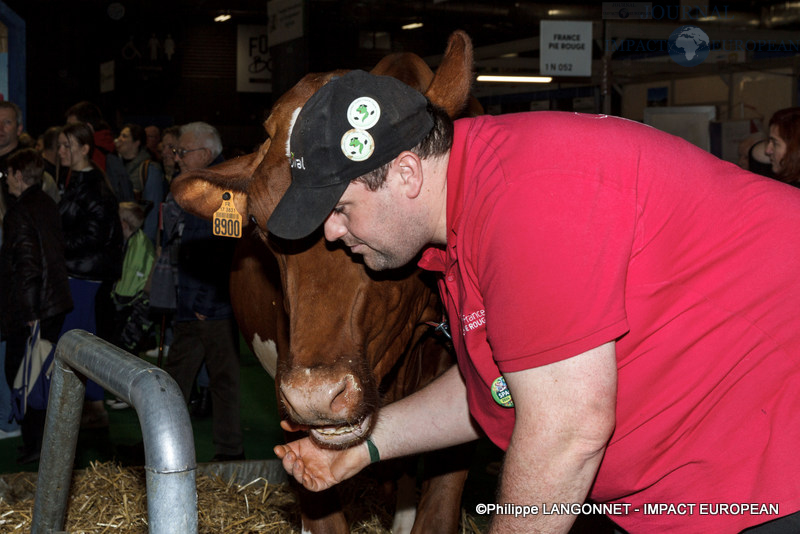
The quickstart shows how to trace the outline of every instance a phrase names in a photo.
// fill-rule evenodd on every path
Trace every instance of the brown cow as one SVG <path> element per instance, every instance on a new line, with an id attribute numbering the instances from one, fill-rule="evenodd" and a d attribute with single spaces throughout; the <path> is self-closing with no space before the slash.
<path id="1" fill-rule="evenodd" d="M 264 125 L 269 138 L 256 153 L 207 169 L 180 175 L 171 188 L 178 202 L 190 212 L 209 219 L 220 208 L 224 193 L 228 191 L 245 224 L 250 224 L 238 249 L 231 278 L 231 294 L 240 328 L 264 367 L 274 376 L 284 416 L 308 428 L 310 437 L 325 447 L 347 447 L 362 443 L 373 427 L 381 402 L 391 402 L 417 390 L 454 363 L 450 354 L 434 341 L 425 323 L 441 318 L 441 309 L 434 289 L 417 268 L 386 274 L 370 273 L 344 250 L 326 243 L 319 232 L 303 242 L 282 242 L 267 234 L 266 221 L 291 180 L 287 147 L 292 115 L 324 84 L 344 71 L 308 75 L 277 101 Z M 371 72 L 397 77 L 420 91 L 454 117 L 467 105 L 472 77 L 472 51 L 470 39 L 461 31 L 451 35 L 445 56 L 435 75 L 416 54 L 396 54 L 383 59 Z M 461 494 L 467 466 L 465 462 L 452 468 L 442 459 L 431 463 L 439 470 L 424 482 L 414 532 L 457 532 Z M 304 530 L 312 532 L 349 532 L 343 515 L 329 495 L 309 493 L 302 498 Z M 461 458 L 451 453 L 441 458 Z"/>

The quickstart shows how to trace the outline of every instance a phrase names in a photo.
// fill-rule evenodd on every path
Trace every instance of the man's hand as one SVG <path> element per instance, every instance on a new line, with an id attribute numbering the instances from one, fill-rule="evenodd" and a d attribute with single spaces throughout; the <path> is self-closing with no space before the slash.
<path id="1" fill-rule="evenodd" d="M 306 488 L 312 491 L 321 491 L 329 488 L 355 475 L 370 463 L 369 455 L 366 445 L 362 444 L 348 449 L 340 450 L 323 449 L 314 444 L 308 437 L 287 444 L 274 447 L 274 452 L 282 462 L 284 469 Z"/>
<path id="2" fill-rule="evenodd" d="M 477 439 L 479 435 L 469 415 L 464 381 L 457 367 L 453 366 L 423 389 L 383 408 L 371 435 L 372 440 L 380 451 L 380 457 L 384 460 L 440 449 Z M 284 469 L 307 489 L 314 491 L 321 491 L 353 476 L 370 464 L 369 450 L 365 444 L 343 450 L 322 449 L 315 444 L 308 437 L 285 445 L 277 445 L 273 451 L 282 461 Z M 307 431 L 308 427 L 283 420 L 280 426 L 287 432 Z"/>

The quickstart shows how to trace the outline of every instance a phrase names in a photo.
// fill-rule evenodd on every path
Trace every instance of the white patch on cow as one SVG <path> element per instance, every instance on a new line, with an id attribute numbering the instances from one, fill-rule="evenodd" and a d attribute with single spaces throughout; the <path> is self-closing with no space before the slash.
<path id="1" fill-rule="evenodd" d="M 291 135 L 298 116 L 302 108 L 298 106 L 294 111 L 290 120 L 288 131 L 286 150 L 286 156 L 291 159 L 292 159 L 290 144 Z"/>
<path id="2" fill-rule="evenodd" d="M 301 519 L 301 534 L 313 534 L 311 531 L 306 529 L 304 522 L 303 524 Z"/>
<path id="3" fill-rule="evenodd" d="M 252 346 L 257 357 L 270 376 L 274 378 L 276 374 L 278 354 L 276 344 L 273 340 L 262 340 L 257 333 L 253 335 Z"/>
<path id="4" fill-rule="evenodd" d="M 416 483 L 414 478 L 405 473 L 397 482 L 396 507 L 396 511 L 393 522 L 392 529 L 392 534 L 406 534 L 410 533 L 415 522 L 417 509 L 416 502 Z"/>

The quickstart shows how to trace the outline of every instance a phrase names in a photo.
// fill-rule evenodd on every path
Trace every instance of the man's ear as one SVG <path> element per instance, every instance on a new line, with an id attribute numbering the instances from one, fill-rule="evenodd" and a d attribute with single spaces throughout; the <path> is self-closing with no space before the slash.
<path id="1" fill-rule="evenodd" d="M 203 167 L 207 167 L 211 165 L 211 164 L 215 159 L 211 150 L 211 149 L 204 147 L 205 153 L 207 157 L 206 158 L 206 162 L 204 166 L 203 164 Z"/>
<path id="2" fill-rule="evenodd" d="M 404 151 L 396 158 L 393 166 L 400 177 L 402 185 L 404 189 L 404 194 L 409 198 L 416 198 L 422 190 L 423 182 L 422 162 L 418 155 L 410 151 Z"/>

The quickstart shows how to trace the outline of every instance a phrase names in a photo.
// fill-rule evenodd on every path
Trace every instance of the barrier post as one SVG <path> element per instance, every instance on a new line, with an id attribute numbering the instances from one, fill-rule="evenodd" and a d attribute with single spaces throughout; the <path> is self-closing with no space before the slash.
<path id="1" fill-rule="evenodd" d="M 71 330 L 63 335 L 57 346 L 45 427 L 32 522 L 32 534 L 47 534 L 63 531 L 84 397 L 85 383 L 76 373 L 96 382 L 135 409 L 139 418 L 144 442 L 149 533 L 154 534 L 197 534 L 196 463 L 192 427 L 185 401 L 179 387 L 166 372 L 83 330 Z"/>

